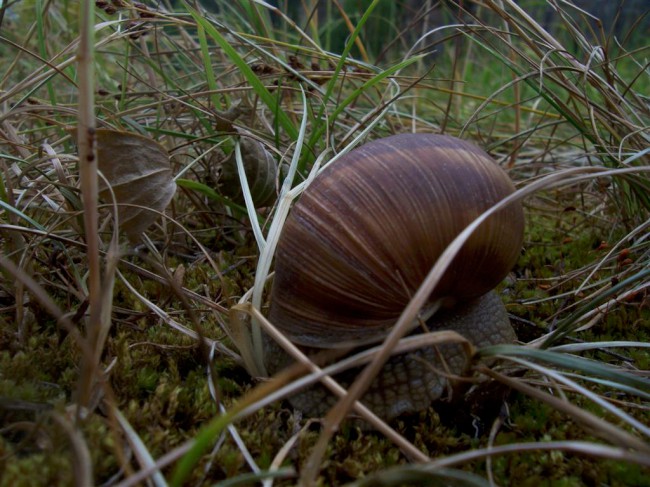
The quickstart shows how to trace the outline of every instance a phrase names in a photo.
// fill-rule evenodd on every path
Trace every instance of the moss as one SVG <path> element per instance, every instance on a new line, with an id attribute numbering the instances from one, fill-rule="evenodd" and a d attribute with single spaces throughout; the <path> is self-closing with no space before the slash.
<path id="1" fill-rule="evenodd" d="M 5 459 L 1 464 L 0 485 L 10 487 L 62 486 L 74 484 L 74 474 L 71 463 L 71 458 L 68 452 L 48 453 L 37 453 L 24 457 L 6 457 L 7 452 L 6 445 L 0 438 L 0 448 Z"/>
<path id="2" fill-rule="evenodd" d="M 210 393 L 207 380 L 207 359 L 194 340 L 165 325 L 118 283 L 116 287 L 114 322 L 105 347 L 104 363 L 114 362 L 107 377 L 110 396 L 155 458 L 163 455 L 193 436 L 219 411 Z M 591 263 L 603 237 L 598 227 L 572 233 L 566 224 L 551 225 L 554 219 L 535 216 L 529 223 L 526 251 L 514 272 L 521 278 L 504 287 L 510 312 L 538 325 L 517 325 L 531 337 L 541 335 L 559 310 L 576 303 L 580 296 L 554 297 L 578 286 L 582 277 L 558 278 L 566 269 Z M 47 417 L 48 410 L 61 411 L 75 390 L 80 353 L 50 320 L 35 324 L 28 340 L 16 341 L 15 330 L 3 328 L 0 333 L 4 345 L 0 354 L 0 396 L 46 406 L 46 410 L 3 410 L 4 426 L 18 422 L 42 423 L 45 436 L 53 438 L 57 429 Z M 622 462 L 596 460 L 560 452 L 524 452 L 492 458 L 492 470 L 498 483 L 516 485 L 643 485 L 646 480 L 639 467 Z M 391 443 L 377 433 L 360 429 L 354 422 L 347 422 L 332 440 L 320 478 L 321 485 L 333 485 L 406 462 L 404 457 Z M 30 485 L 67 485 L 72 481 L 71 451 L 66 441 L 43 449 L 38 442 L 23 435 L 4 435 L 0 444 L 8 459 L 1 465 L 5 485 L 18 485 L 29 472 L 40 471 L 39 480 L 30 479 Z M 495 438 L 496 444 L 558 440 L 596 440 L 565 416 L 538 401 L 519 395 L 510 403 L 510 421 Z M 434 410 L 394 420 L 393 426 L 427 455 L 439 457 L 486 446 L 487 438 L 468 436 L 466 425 L 443 423 Z M 267 468 L 281 447 L 303 426 L 284 404 L 275 404 L 235 425 L 238 432 L 261 468 Z M 187 265 L 183 284 L 189 288 L 202 288 L 232 304 L 252 283 L 253 261 L 245 257 L 253 250 L 245 245 L 234 254 L 220 253 L 218 259 L 222 276 L 206 265 Z M 132 458 L 122 458 L 127 441 L 103 408 L 90 415 L 82 430 L 92 455 L 95 481 L 105 481 L 120 468 L 138 468 Z M 640 295 L 614 309 L 579 337 L 585 340 L 648 340 L 650 316 Z M 227 434 L 219 449 L 211 457 L 205 456 L 189 481 L 200 481 L 209 463 L 207 478 L 214 482 L 249 471 L 239 448 Z M 200 311 L 200 323 L 190 322 L 183 304 L 164 284 L 148 282 L 139 289 L 153 301 L 164 300 L 167 310 L 188 327 L 199 327 L 210 338 L 221 338 L 223 333 L 213 311 Z M 253 386 L 247 374 L 230 360 L 219 356 L 211 366 L 219 394 L 226 407 Z M 317 422 L 303 431 L 284 464 L 299 467 L 307 458 L 318 436 Z M 646 369 L 650 361 L 648 351 L 631 349 L 623 353 L 636 367 Z M 603 350 L 583 354 L 605 362 L 618 363 L 621 358 Z M 466 470 L 487 475 L 484 460 L 463 465 Z M 603 416 L 598 407 L 577 397 L 571 397 L 581 408 Z M 641 408 L 627 411 L 643 420 Z M 527 305 L 525 301 L 546 298 L 545 302 Z M 293 485 L 290 479 L 276 485 Z M 597 278 L 608 275 L 604 269 Z M 134 282 L 140 277 L 129 275 Z"/>

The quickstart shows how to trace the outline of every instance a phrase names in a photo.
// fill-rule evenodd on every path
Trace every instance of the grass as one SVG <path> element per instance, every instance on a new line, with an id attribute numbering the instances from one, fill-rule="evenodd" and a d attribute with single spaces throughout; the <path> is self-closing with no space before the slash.
<path id="1" fill-rule="evenodd" d="M 425 484 L 452 478 L 464 485 L 648 485 L 648 299 L 649 125 L 646 16 L 605 24 L 568 2 L 463 2 L 458 6 L 425 2 L 404 21 L 392 1 L 355 2 L 289 2 L 274 8 L 262 1 L 217 2 L 212 14 L 196 3 L 177 6 L 110 3 L 32 2 L 2 3 L 0 53 L 5 61 L 0 81 L 0 237 L 2 242 L 0 296 L 0 482 L 4 485 L 135 485 L 147 479 L 157 485 L 205 484 L 230 485 L 270 484 L 375 485 Z M 515 181 L 526 208 L 527 225 L 523 255 L 501 289 L 521 343 L 478 350 L 475 375 L 515 390 L 492 414 L 476 420 L 484 400 L 470 393 L 460 407 L 432 409 L 382 425 L 357 406 L 356 412 L 373 422 L 374 432 L 342 419 L 353 405 L 352 394 L 322 422 L 308 420 L 277 399 L 297 388 L 292 370 L 262 384 L 260 327 L 270 326 L 263 318 L 275 245 L 292 203 L 324 166 L 365 140 L 407 131 L 442 132 L 470 139 L 489 150 Z M 129 240 L 118 234 L 120 212 L 108 201 L 97 202 L 96 127 L 151 137 L 169 152 L 176 196 L 141 239 Z M 255 141 L 279 167 L 276 205 L 255 207 L 255 175 L 243 172 L 242 137 Z M 229 155 L 239 171 L 242 199 L 235 200 L 219 184 L 220 165 Z M 547 5 L 560 9 L 554 25 L 542 25 L 539 9 Z M 451 247 L 422 286 L 435 286 L 436 273 L 451 260 Z M 252 322 L 252 334 L 236 333 L 232 324 Z M 402 319 L 405 324 L 420 307 L 414 299 Z M 386 347 L 372 358 L 377 366 L 390 351 Z M 79 131 L 75 145 L 69 127 Z M 432 13 L 445 21 L 434 25 Z"/>

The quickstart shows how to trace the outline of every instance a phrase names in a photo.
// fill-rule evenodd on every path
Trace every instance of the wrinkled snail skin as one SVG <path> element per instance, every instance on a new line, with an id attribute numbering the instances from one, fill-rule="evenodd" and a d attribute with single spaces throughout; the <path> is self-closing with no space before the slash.
<path id="1" fill-rule="evenodd" d="M 278 243 L 269 319 L 299 346 L 310 348 L 336 348 L 381 342 L 448 244 L 479 215 L 514 191 L 513 184 L 503 170 L 481 148 L 453 137 L 429 134 L 404 134 L 377 140 L 353 150 L 325 169 L 303 193 L 286 222 Z M 519 256 L 523 238 L 523 211 L 520 205 L 510 205 L 489 217 L 463 246 L 431 296 L 431 302 L 441 299 L 456 305 L 435 315 L 428 328 L 456 330 L 477 346 L 514 341 L 515 336 L 500 298 L 491 290 L 507 275 Z M 391 357 L 362 400 L 384 419 L 424 409 L 443 396 L 449 382 L 439 371 L 462 375 L 468 364 L 460 345 L 445 344 Z M 311 415 L 322 415 L 334 401 L 320 385 L 292 398 L 293 405 Z M 288 363 L 282 352 L 273 350 L 265 355 L 271 373 Z M 340 379 L 346 384 L 354 380 L 354 370 Z"/>
<path id="2" fill-rule="evenodd" d="M 380 374 L 373 380 L 362 400 L 374 413 L 385 419 L 391 419 L 404 414 L 413 413 L 426 409 L 435 401 L 445 397 L 454 387 L 453 380 L 447 377 L 463 375 L 469 364 L 469 358 L 460 344 L 441 344 L 436 346 L 424 347 L 410 352 L 392 356 L 384 366 Z M 452 329 L 473 343 L 485 346 L 514 342 L 516 337 L 501 299 L 494 290 L 456 307 L 442 311 L 427 322 L 427 328 L 430 332 Z M 293 407 L 302 411 L 310 417 L 323 417 L 336 401 L 336 397 L 323 386 L 319 384 L 295 395 L 289 399 Z M 265 356 L 269 372 L 274 373 L 290 365 L 293 361 L 277 344 L 269 339 Z M 361 369 L 355 368 L 334 376 L 345 388 L 352 383 Z M 316 352 L 316 349 L 305 349 L 305 353 Z"/>

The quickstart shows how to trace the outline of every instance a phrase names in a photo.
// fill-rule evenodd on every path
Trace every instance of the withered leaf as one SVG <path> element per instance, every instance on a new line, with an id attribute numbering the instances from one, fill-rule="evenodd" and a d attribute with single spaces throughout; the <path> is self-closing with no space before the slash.
<path id="1" fill-rule="evenodd" d="M 137 237 L 151 225 L 170 202 L 176 190 L 168 153 L 163 146 L 151 139 L 137 134 L 107 129 L 96 129 L 98 168 L 112 188 L 118 208 L 118 213 L 120 228 L 132 239 Z M 110 193 L 103 179 L 99 179 L 99 197 L 106 203 L 113 202 Z"/>

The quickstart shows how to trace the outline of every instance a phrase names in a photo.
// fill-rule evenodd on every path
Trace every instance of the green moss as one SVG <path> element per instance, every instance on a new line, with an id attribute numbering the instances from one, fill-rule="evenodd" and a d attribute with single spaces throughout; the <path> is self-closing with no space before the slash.
<path id="1" fill-rule="evenodd" d="M 161 456 L 190 438 L 219 411 L 207 387 L 206 358 L 194 340 L 167 326 L 118 283 L 114 324 L 105 347 L 105 362 L 114 362 L 107 378 L 111 397 L 155 458 Z M 565 296 L 557 301 L 553 296 L 575 288 L 582 278 L 556 279 L 564 268 L 589 264 L 602 237 L 596 227 L 569 234 L 564 224 L 550 225 L 553 219 L 534 216 L 529 222 L 526 251 L 514 272 L 523 278 L 507 285 L 506 295 L 511 313 L 539 324 L 535 327 L 525 326 L 532 336 L 541 334 L 560 307 L 567 307 L 581 298 Z M 0 396 L 47 406 L 59 410 L 69 402 L 78 378 L 79 354 L 68 337 L 62 336 L 52 323 L 42 322 L 23 344 L 16 341 L 12 330 L 0 330 L 5 346 L 0 353 Z M 560 452 L 534 452 L 495 457 L 491 465 L 496 479 L 507 479 L 514 485 L 644 485 L 641 469 L 623 462 L 599 461 Z M 381 435 L 361 429 L 353 422 L 346 422 L 330 444 L 320 481 L 322 485 L 335 485 L 369 473 L 407 462 L 403 455 Z M 510 405 L 510 421 L 496 437 L 496 444 L 558 440 L 595 440 L 565 416 L 538 401 L 519 395 Z M 32 471 L 42 472 L 42 485 L 65 485 L 70 482 L 72 453 L 66 441 L 44 452 L 21 435 L 3 439 L 2 447 L 11 460 L 1 465 L 8 486 Z M 235 425 L 240 435 L 260 467 L 266 468 L 288 439 L 302 426 L 284 405 L 276 404 Z M 439 457 L 486 446 L 486 437 L 472 438 L 442 421 L 433 410 L 394 421 L 394 427 L 430 457 Z M 106 415 L 97 409 L 83 425 L 84 437 L 91 451 L 95 478 L 98 482 L 110 478 L 125 460 L 121 456 L 127 441 Z M 221 253 L 219 263 L 226 276 L 216 276 L 209 266 L 188 265 L 184 284 L 191 288 L 207 283 L 210 291 L 232 303 L 252 284 L 253 260 L 233 267 L 240 257 Z M 648 340 L 649 311 L 634 301 L 616 308 L 579 337 L 585 340 Z M 212 482 L 246 472 L 248 468 L 238 447 L 228 435 L 210 461 L 206 456 L 190 480 L 200 481 L 204 467 L 211 461 L 207 476 Z M 218 357 L 212 367 L 219 394 L 226 407 L 252 386 L 249 376 L 229 359 Z M 153 301 L 165 300 L 167 310 L 189 327 L 198 325 L 188 321 L 182 302 L 161 283 L 149 282 L 140 289 Z M 306 460 L 318 436 L 318 424 L 304 431 L 285 463 L 297 467 Z M 5 414 L 5 425 L 16 421 L 43 422 L 46 433 L 53 436 L 56 429 L 44 411 Z M 212 338 L 222 338 L 221 328 L 212 312 L 204 312 L 199 324 L 203 333 Z M 646 350 L 624 350 L 624 354 L 639 368 L 647 368 L 649 360 Z M 619 359 L 606 352 L 595 351 L 584 355 L 615 364 Z M 604 413 L 591 403 L 572 397 L 580 407 L 600 416 Z M 486 462 L 478 461 L 462 467 L 485 476 Z M 546 302 L 529 305 L 526 301 L 547 298 Z M 642 409 L 629 411 L 641 419 Z M 290 480 L 277 485 L 292 485 Z M 243 255 L 252 250 L 244 248 Z"/>
<path id="2" fill-rule="evenodd" d="M 47 453 L 38 453 L 32 454 L 27 457 L 5 457 L 7 445 L 0 439 L 3 444 L 0 447 L 5 459 L 1 464 L 0 485 L 10 487 L 62 486 L 67 485 L 74 485 L 74 473 L 69 452 Z"/>

